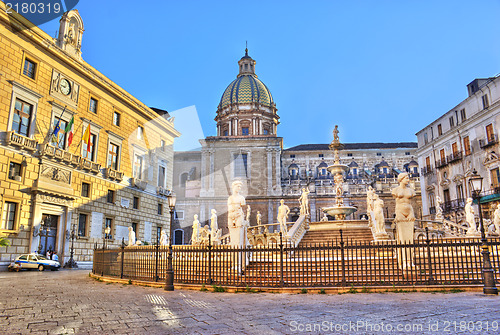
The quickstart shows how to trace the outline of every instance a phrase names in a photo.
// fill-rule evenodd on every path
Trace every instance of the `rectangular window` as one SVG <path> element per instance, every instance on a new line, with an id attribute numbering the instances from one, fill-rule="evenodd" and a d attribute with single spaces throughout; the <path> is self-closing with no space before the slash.
<path id="1" fill-rule="evenodd" d="M 120 126 L 120 120 L 121 116 L 120 113 L 119 113 L 115 111 L 113 115 L 113 124 L 116 126 Z"/>
<path id="2" fill-rule="evenodd" d="M 138 223 L 136 222 L 132 222 L 132 227 L 136 237 L 136 241 L 137 240 L 138 232 Z"/>
<path id="3" fill-rule="evenodd" d="M 23 70 L 23 74 L 28 77 L 32 79 L 35 79 L 36 67 L 36 63 L 27 58 L 25 58 Z"/>
<path id="4" fill-rule="evenodd" d="M 242 135 L 245 136 L 249 135 L 249 128 L 247 127 L 242 127 Z"/>
<path id="5" fill-rule="evenodd" d="M 115 191 L 113 190 L 108 190 L 107 198 L 107 202 L 110 203 L 114 203 L 115 201 Z"/>
<path id="6" fill-rule="evenodd" d="M 175 210 L 174 215 L 175 219 L 182 220 L 184 219 L 184 211 L 179 211 Z"/>
<path id="7" fill-rule="evenodd" d="M 95 114 L 97 113 L 98 101 L 98 100 L 92 97 L 90 99 L 89 107 L 89 111 Z"/>
<path id="8" fill-rule="evenodd" d="M 111 218 L 105 218 L 105 236 L 104 234 L 105 239 L 112 239 L 113 227 L 113 219 Z M 109 233 L 106 233 L 106 230 L 109 226 Z"/>
<path id="9" fill-rule="evenodd" d="M 166 144 L 165 140 L 161 140 L 160 143 L 160 147 L 163 152 L 165 151 L 165 148 Z"/>
<path id="10" fill-rule="evenodd" d="M 428 137 L 427 133 L 424 133 L 424 144 L 427 144 L 428 142 Z"/>
<path id="11" fill-rule="evenodd" d="M 228 130 L 224 130 L 223 135 L 224 136 L 228 136 Z"/>
<path id="12" fill-rule="evenodd" d="M 31 124 L 33 106 L 21 100 L 16 99 L 15 103 L 13 119 L 12 124 L 12 130 L 19 134 L 24 136 L 29 137 L 29 133 Z"/>
<path id="13" fill-rule="evenodd" d="M 445 151 L 446 150 L 442 149 L 441 148 L 440 153 L 441 164 L 444 164 L 446 161 Z"/>
<path id="14" fill-rule="evenodd" d="M 382 156 L 382 153 L 378 152 L 377 154 L 376 152 L 376 156 Z"/>
<path id="15" fill-rule="evenodd" d="M 240 154 L 235 154 L 234 157 L 234 176 L 237 177 L 247 177 L 247 164 L 248 154 L 244 153 Z"/>
<path id="16" fill-rule="evenodd" d="M 82 156 L 87 159 L 91 161 L 95 161 L 95 147 L 97 143 L 97 135 L 95 134 L 90 133 L 90 143 L 87 147 L 87 145 L 83 140 L 82 143 L 83 152 Z"/>
<path id="17" fill-rule="evenodd" d="M 67 125 L 67 122 L 57 117 L 55 119 L 54 117 L 53 127 L 53 131 L 51 139 L 51 145 L 52 145 L 59 148 L 64 150 L 66 147 L 66 137 L 65 129 Z M 55 134 L 56 132 L 57 130 L 57 134 Z"/>
<path id="18" fill-rule="evenodd" d="M 438 127 L 438 136 L 442 135 L 443 131 L 442 133 L 442 128 L 441 124 L 438 124 L 437 129 Z"/>
<path id="19" fill-rule="evenodd" d="M 3 210 L 2 225 L 1 229 L 12 230 L 14 230 L 16 225 L 17 213 L 18 204 L 14 202 L 5 201 L 4 203 Z"/>
<path id="20" fill-rule="evenodd" d="M 291 158 L 295 158 L 295 154 L 291 154 L 290 157 Z"/>
<path id="21" fill-rule="evenodd" d="M 490 107 L 489 106 L 488 96 L 486 94 L 482 96 L 482 99 L 483 109 Z"/>
<path id="22" fill-rule="evenodd" d="M 142 126 L 139 126 L 137 129 L 137 139 L 142 140 L 144 137 L 144 130 Z"/>
<path id="23" fill-rule="evenodd" d="M 466 120 L 466 114 L 465 109 L 461 109 L 460 111 L 461 119 L 462 122 Z"/>
<path id="24" fill-rule="evenodd" d="M 15 162 L 11 162 L 10 161 L 8 178 L 12 180 L 18 181 L 20 182 L 22 178 L 22 165 L 18 163 Z"/>
<path id="25" fill-rule="evenodd" d="M 450 128 L 451 126 L 451 128 L 455 126 L 454 118 L 453 116 L 449 118 Z"/>
<path id="26" fill-rule="evenodd" d="M 464 199 L 463 185 L 461 184 L 457 184 L 457 188 L 456 186 L 457 192 L 457 199 Z"/>
<path id="27" fill-rule="evenodd" d="M 158 174 L 158 186 L 163 187 L 165 187 L 166 173 L 166 169 L 165 167 L 160 165 L 159 167 Z"/>
<path id="28" fill-rule="evenodd" d="M 352 157 L 354 155 L 351 153 L 347 153 L 348 158 L 349 157 Z"/>
<path id="29" fill-rule="evenodd" d="M 87 197 L 87 199 L 90 195 L 90 184 L 85 182 L 82 182 L 82 186 L 81 195 L 83 197 Z"/>
<path id="30" fill-rule="evenodd" d="M 486 126 L 486 131 L 488 143 L 494 142 L 495 140 L 494 132 L 492 123 Z"/>
<path id="31" fill-rule="evenodd" d="M 491 170 L 491 181 L 493 188 L 496 188 L 500 186 L 500 172 L 499 168 L 498 168 Z"/>
<path id="32" fill-rule="evenodd" d="M 466 136 L 463 138 L 464 150 L 466 156 L 471 154 L 471 149 L 470 145 L 469 136 Z"/>
<path id="33" fill-rule="evenodd" d="M 143 156 L 135 155 L 134 156 L 134 162 L 133 173 L 133 177 L 139 179 L 143 179 L 143 167 L 144 169 L 143 163 L 144 161 Z"/>
<path id="34" fill-rule="evenodd" d="M 78 231 L 78 236 L 86 236 L 87 231 L 87 227 L 88 215 L 83 213 L 81 213 L 79 214 Z"/>
<path id="35" fill-rule="evenodd" d="M 452 145 L 452 152 L 455 157 L 458 153 L 458 147 L 456 142 L 455 141 Z"/>
<path id="36" fill-rule="evenodd" d="M 425 158 L 426 167 L 429 171 L 431 166 L 430 162 L 430 158 L 429 156 Z"/>
<path id="37" fill-rule="evenodd" d="M 323 158 L 324 156 L 324 154 L 319 154 L 319 156 L 318 154 L 319 158 Z"/>
<path id="38" fill-rule="evenodd" d="M 108 156 L 108 160 L 107 165 L 115 170 L 118 170 L 119 156 L 119 146 L 113 143 L 110 143 L 109 147 Z"/>
<path id="39" fill-rule="evenodd" d="M 269 134 L 269 130 L 266 128 L 264 128 L 263 131 L 263 135 L 268 135 Z"/>
<path id="40" fill-rule="evenodd" d="M 158 203 L 158 206 L 157 211 L 158 215 L 162 215 L 163 213 L 163 205 L 160 203 Z"/>
<path id="41" fill-rule="evenodd" d="M 406 154 L 407 156 L 411 154 L 410 152 L 405 152 L 405 156 Z"/>
<path id="42" fill-rule="evenodd" d="M 133 200 L 133 209 L 139 209 L 139 197 L 135 197 L 134 195 Z"/>

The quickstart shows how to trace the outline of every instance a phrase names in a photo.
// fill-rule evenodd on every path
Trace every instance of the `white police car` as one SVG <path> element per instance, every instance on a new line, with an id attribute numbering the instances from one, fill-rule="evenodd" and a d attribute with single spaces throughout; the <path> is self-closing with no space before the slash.
<path id="1" fill-rule="evenodd" d="M 20 267 L 20 269 L 37 269 L 40 271 L 47 269 L 53 270 L 52 271 L 60 269 L 60 263 L 57 261 L 48 259 L 42 255 L 34 254 L 24 254 L 19 256 L 15 259 L 14 264 Z"/>

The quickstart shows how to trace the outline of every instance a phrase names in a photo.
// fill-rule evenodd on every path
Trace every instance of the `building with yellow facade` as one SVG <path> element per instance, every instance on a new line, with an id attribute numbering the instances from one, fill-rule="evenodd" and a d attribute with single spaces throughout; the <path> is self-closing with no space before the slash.
<path id="1" fill-rule="evenodd" d="M 45 253 L 51 249 L 58 252 L 61 263 L 68 259 L 72 230 L 78 235 L 74 243 L 75 259 L 81 267 L 91 264 L 94 244 L 119 245 L 123 239 L 127 242 L 130 226 L 135 231 L 137 240 L 154 244 L 161 230 L 169 227 L 167 196 L 172 187 L 173 159 L 173 139 L 180 136 L 167 112 L 150 108 L 114 83 L 82 59 L 81 49 L 84 26 L 77 9 L 66 13 L 61 18 L 58 38 L 54 39 L 17 13 L 6 14 L 4 2 L 0 2 L 0 190 L 1 212 L 0 233 L 11 241 L 11 246 L 0 248 L 0 266 L 6 266 L 19 254 L 33 252 Z"/>

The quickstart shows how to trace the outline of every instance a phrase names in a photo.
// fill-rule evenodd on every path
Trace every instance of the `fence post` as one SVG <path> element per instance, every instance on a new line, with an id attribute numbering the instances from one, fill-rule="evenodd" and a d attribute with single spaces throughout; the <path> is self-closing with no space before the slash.
<path id="1" fill-rule="evenodd" d="M 345 264 L 344 249 L 343 232 L 341 228 L 340 231 L 340 243 L 341 257 L 342 275 L 342 286 L 346 286 L 346 281 Z"/>
<path id="2" fill-rule="evenodd" d="M 282 232 L 280 231 L 280 268 L 280 287 L 284 287 L 284 282 L 283 265 L 283 245 L 282 236 Z"/>
<path id="3" fill-rule="evenodd" d="M 125 247 L 124 238 L 122 238 L 121 249 L 121 273 L 120 278 L 123 278 L 124 272 L 124 251 Z"/>
<path id="4" fill-rule="evenodd" d="M 209 239 L 207 249 L 208 247 L 208 277 L 207 284 L 210 285 L 212 284 L 212 273 L 211 254 L 212 245 L 211 242 L 211 236 L 209 233 L 208 237 Z"/>
<path id="5" fill-rule="evenodd" d="M 157 282 L 159 278 L 158 275 L 158 271 L 159 253 L 159 236 L 157 236 L 156 250 L 156 254 L 155 256 L 156 260 L 155 269 L 155 281 Z"/>
<path id="6" fill-rule="evenodd" d="M 429 235 L 429 231 L 428 227 L 425 227 L 426 234 L 426 238 L 428 259 L 429 272 L 428 285 L 433 284 L 433 278 L 432 263 L 431 252 Z"/>

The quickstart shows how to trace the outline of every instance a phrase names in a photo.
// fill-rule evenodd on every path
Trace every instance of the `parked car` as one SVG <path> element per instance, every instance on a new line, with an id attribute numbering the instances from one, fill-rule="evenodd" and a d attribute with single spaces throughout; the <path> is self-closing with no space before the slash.
<path id="1" fill-rule="evenodd" d="M 51 260 L 41 255 L 37 254 L 24 254 L 19 256 L 15 259 L 14 264 L 19 266 L 20 269 L 37 269 L 40 271 L 47 269 L 54 271 L 60 269 L 60 263 L 57 261 Z"/>

